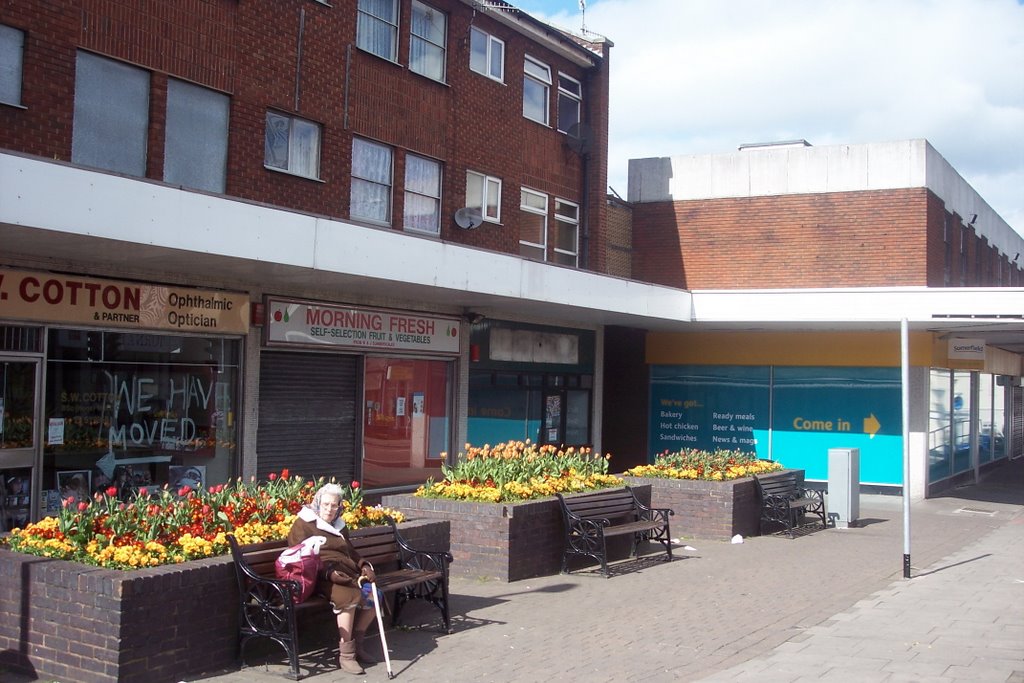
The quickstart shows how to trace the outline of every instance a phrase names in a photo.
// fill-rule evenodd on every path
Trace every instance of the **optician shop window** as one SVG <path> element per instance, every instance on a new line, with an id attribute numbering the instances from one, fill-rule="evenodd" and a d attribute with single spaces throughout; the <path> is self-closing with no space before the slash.
<path id="1" fill-rule="evenodd" d="M 120 497 L 129 498 L 141 487 L 199 487 L 225 482 L 236 474 L 240 356 L 240 341 L 218 338 L 64 329 L 49 330 L 45 403 L 43 488 L 56 491 L 60 498 L 87 495 L 116 486 Z"/>

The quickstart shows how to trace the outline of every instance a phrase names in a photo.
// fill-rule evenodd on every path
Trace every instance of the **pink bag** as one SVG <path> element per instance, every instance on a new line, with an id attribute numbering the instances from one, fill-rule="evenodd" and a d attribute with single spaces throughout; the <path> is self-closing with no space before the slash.
<path id="1" fill-rule="evenodd" d="M 293 600 L 297 603 L 301 603 L 310 597 L 314 591 L 321 568 L 321 562 L 319 552 L 321 545 L 326 542 L 326 538 L 322 536 L 312 536 L 299 543 L 284 550 L 275 562 L 275 574 L 277 579 L 297 581 L 300 588 L 298 594 L 293 594 Z"/>

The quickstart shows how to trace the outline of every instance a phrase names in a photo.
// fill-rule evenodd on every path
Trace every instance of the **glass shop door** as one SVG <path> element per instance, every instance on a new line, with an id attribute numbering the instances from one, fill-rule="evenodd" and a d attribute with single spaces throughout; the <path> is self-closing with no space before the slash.
<path id="1" fill-rule="evenodd" d="M 0 532 L 9 531 L 36 519 L 39 509 L 38 495 L 42 487 L 33 477 L 40 437 L 39 418 L 41 408 L 39 388 L 40 362 L 35 359 L 0 355 L 0 477 L 2 481 L 2 495 L 0 499 Z"/>

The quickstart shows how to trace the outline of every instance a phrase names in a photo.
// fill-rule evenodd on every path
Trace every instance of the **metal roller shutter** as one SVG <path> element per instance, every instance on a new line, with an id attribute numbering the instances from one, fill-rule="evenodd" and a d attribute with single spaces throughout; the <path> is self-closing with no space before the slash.
<path id="1" fill-rule="evenodd" d="M 357 401 L 359 357 L 355 356 L 280 352 L 264 352 L 261 357 L 259 415 L 257 435 L 257 476 L 261 479 L 287 468 L 291 473 L 305 478 L 334 477 L 343 484 L 355 479 L 358 441 Z"/>

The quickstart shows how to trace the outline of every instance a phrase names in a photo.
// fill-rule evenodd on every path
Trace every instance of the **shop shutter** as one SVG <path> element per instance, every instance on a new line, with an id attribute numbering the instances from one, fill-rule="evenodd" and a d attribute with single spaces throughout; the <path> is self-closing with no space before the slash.
<path id="1" fill-rule="evenodd" d="M 280 472 L 286 468 L 293 474 L 309 478 L 324 476 L 335 477 L 343 484 L 355 478 L 359 423 L 356 414 L 358 382 L 358 357 L 332 354 L 308 354 L 284 352 L 264 352 L 261 357 L 259 415 L 257 435 L 257 477 L 264 480 L 271 472 Z"/>

